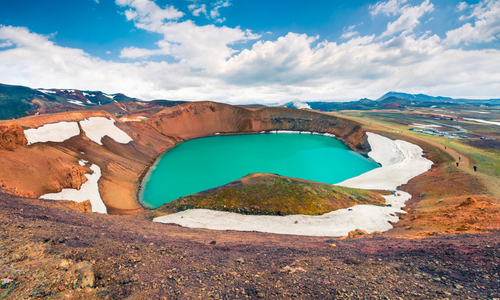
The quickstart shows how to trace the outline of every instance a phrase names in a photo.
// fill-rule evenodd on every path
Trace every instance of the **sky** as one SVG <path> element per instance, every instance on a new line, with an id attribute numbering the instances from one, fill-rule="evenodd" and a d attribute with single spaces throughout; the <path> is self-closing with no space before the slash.
<path id="1" fill-rule="evenodd" d="M 390 91 L 476 99 L 500 98 L 500 0 L 463 1 L 441 0 L 390 0 L 386 1 L 288 0 L 79 0 L 0 0 L 0 83 L 27 86 L 34 88 L 57 88 L 102 91 L 109 94 L 120 93 L 146 100 L 160 99 L 179 100 L 207 100 L 230 103 L 274 103 L 290 101 L 345 101 L 363 98 L 376 99 Z"/>

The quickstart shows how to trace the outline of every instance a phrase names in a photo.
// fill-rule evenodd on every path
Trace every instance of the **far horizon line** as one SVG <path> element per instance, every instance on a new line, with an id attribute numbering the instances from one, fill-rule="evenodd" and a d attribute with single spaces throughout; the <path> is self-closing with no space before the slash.
<path id="1" fill-rule="evenodd" d="M 106 95 L 112 96 L 120 94 L 128 97 L 147 102 L 163 100 L 166 101 L 175 101 L 196 102 L 209 101 L 235 105 L 277 105 L 289 103 L 295 101 L 306 103 L 319 102 L 350 102 L 364 100 L 378 101 L 388 94 L 401 94 L 415 96 L 424 96 L 432 98 L 445 98 L 443 99 L 438 99 L 443 101 L 450 100 L 458 101 L 462 100 L 469 101 L 487 101 L 500 100 L 500 96 L 497 98 L 483 98 L 483 96 L 465 97 L 456 97 L 437 95 L 439 96 L 434 96 L 422 93 L 411 93 L 394 91 L 390 91 L 375 99 L 367 98 L 368 97 L 345 99 L 336 99 L 302 100 L 299 98 L 285 100 L 277 102 L 266 102 L 262 100 L 253 100 L 241 102 L 242 101 L 234 102 L 226 100 L 202 99 L 167 99 L 165 98 L 145 99 L 134 97 L 130 97 L 122 92 L 110 93 L 99 90 L 68 88 L 46 88 L 42 87 L 34 88 L 19 84 L 12 84 L 0 83 L 0 85 L 6 85 L 24 87 L 39 91 L 44 90 L 74 91 L 87 92 L 99 92 Z"/>

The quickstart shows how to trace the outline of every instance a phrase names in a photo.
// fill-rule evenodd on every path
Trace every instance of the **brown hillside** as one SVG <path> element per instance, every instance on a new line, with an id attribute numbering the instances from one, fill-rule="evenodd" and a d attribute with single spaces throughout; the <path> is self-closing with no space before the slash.
<path id="1" fill-rule="evenodd" d="M 212 135 L 216 133 L 228 134 L 251 133 L 264 131 L 279 130 L 310 131 L 334 134 L 352 148 L 364 152 L 370 151 L 366 136 L 357 122 L 311 111 L 273 107 L 267 107 L 255 110 L 250 110 L 242 107 L 212 102 L 199 102 L 195 103 L 187 103 L 164 109 L 145 122 L 159 132 L 172 137 L 185 140 Z"/>

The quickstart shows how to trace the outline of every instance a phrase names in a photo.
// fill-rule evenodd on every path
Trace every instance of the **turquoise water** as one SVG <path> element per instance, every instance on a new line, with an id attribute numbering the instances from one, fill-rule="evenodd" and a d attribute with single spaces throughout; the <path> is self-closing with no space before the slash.
<path id="1" fill-rule="evenodd" d="M 351 150 L 340 141 L 332 137 L 304 134 L 283 134 L 256 134 L 210 137 L 191 140 L 180 144 L 160 157 L 156 165 L 146 177 L 140 197 L 143 205 L 154 208 L 181 197 L 226 184 L 249 174 L 258 172 L 269 173 L 332 184 L 338 183 L 346 179 L 354 177 L 378 167 L 376 162 Z"/>

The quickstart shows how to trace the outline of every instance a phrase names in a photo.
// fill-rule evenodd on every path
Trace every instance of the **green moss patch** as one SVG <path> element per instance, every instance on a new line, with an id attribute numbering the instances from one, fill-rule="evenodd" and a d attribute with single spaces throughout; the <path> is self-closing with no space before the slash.
<path id="1" fill-rule="evenodd" d="M 200 208 L 256 215 L 286 215 L 295 214 L 318 215 L 359 204 L 385 205 L 385 200 L 381 195 L 389 193 L 382 191 L 375 191 L 347 188 L 316 182 L 286 177 L 272 174 L 254 173 L 220 187 L 180 198 L 157 208 L 154 212 L 158 215 L 173 213 L 194 208 Z"/>

